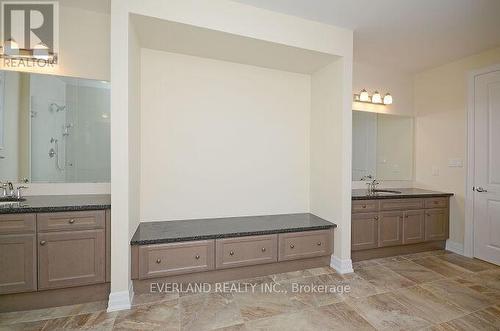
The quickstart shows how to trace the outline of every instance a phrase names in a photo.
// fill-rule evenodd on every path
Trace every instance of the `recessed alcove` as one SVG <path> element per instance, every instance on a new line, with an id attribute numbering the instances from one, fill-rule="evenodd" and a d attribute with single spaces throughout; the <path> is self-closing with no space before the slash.
<path id="1" fill-rule="evenodd" d="M 157 221 L 202 218 L 310 212 L 319 201 L 315 201 L 332 169 L 325 169 L 329 151 L 325 147 L 329 144 L 335 144 L 335 106 L 340 112 L 342 105 L 342 58 L 338 56 L 175 22 L 132 14 L 131 19 L 138 43 L 140 81 L 140 221 Z"/>
<path id="2" fill-rule="evenodd" d="M 195 12 L 189 3 L 181 1 L 140 4 L 129 2 L 112 7 L 112 97 L 112 203 L 114 207 L 112 218 L 115 239 L 112 249 L 112 261 L 121 261 L 123 249 L 130 249 L 130 241 L 140 222 L 299 213 L 311 213 L 338 225 L 334 233 L 334 251 L 331 265 L 344 272 L 352 271 L 350 260 L 352 37 L 352 31 L 230 2 L 221 7 L 217 2 L 198 3 Z M 130 260 L 112 264 L 112 292 L 131 293 Z"/>

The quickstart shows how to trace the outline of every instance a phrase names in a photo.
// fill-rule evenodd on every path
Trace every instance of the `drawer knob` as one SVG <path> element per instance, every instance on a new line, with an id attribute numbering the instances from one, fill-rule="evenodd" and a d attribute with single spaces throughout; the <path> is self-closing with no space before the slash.
<path id="1" fill-rule="evenodd" d="M 367 205 L 362 205 L 362 208 L 365 209 L 367 208 Z"/>
<path id="2" fill-rule="evenodd" d="M 317 246 L 321 246 L 323 244 L 321 242 L 317 242 Z"/>
<path id="3" fill-rule="evenodd" d="M 290 248 L 293 249 L 295 247 L 294 244 L 290 244 Z"/>
<path id="4" fill-rule="evenodd" d="M 195 258 L 196 260 L 200 259 L 200 255 L 196 255 Z"/>
<path id="5" fill-rule="evenodd" d="M 264 247 L 260 250 L 262 250 L 262 252 L 266 252 L 266 248 Z"/>
<path id="6" fill-rule="evenodd" d="M 69 222 L 71 224 L 72 224 L 76 221 L 74 219 L 70 219 Z"/>
<path id="7" fill-rule="evenodd" d="M 230 251 L 229 254 L 231 256 L 235 255 L 234 254 L 234 251 Z"/>
<path id="8" fill-rule="evenodd" d="M 47 241 L 43 240 L 41 242 L 40 240 L 40 245 L 43 246 L 47 243 L 45 242 Z"/>
<path id="9" fill-rule="evenodd" d="M 160 264 L 161 263 L 161 259 L 158 258 L 156 261 L 157 264 Z"/>
<path id="10" fill-rule="evenodd" d="M 379 218 L 380 217 L 376 216 L 375 215 L 374 220 L 379 220 Z"/>

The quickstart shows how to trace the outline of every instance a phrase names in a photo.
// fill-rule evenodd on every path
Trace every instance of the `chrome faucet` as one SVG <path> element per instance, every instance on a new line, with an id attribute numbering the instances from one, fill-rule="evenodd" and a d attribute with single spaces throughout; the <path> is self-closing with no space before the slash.
<path id="1" fill-rule="evenodd" d="M 14 186 L 12 182 L 0 182 L 0 188 L 2 191 L 0 198 L 7 198 L 22 199 L 22 190 L 29 188 L 26 186 L 18 186 L 15 191 Z"/>
<path id="2" fill-rule="evenodd" d="M 374 193 L 377 188 L 377 185 L 381 184 L 375 179 L 374 178 L 371 182 L 367 183 L 368 187 L 368 193 Z"/>

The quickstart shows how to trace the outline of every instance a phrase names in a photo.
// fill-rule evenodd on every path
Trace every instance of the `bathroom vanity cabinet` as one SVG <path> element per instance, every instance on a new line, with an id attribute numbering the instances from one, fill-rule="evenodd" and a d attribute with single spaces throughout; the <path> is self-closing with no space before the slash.
<path id="1" fill-rule="evenodd" d="M 12 214 L 0 215 L 0 240 L 2 263 L 2 271 L 0 275 L 0 294 L 25 292 L 104 283 L 106 279 L 106 210 L 94 211 L 28 214 Z"/>
<path id="2" fill-rule="evenodd" d="M 444 248 L 445 241 L 449 236 L 449 193 L 432 192 L 414 189 L 412 194 L 397 196 L 365 196 L 364 200 L 362 196 L 354 196 L 352 204 L 351 250 L 354 261 L 374 257 L 381 257 L 421 251 L 427 249 Z"/>
<path id="3" fill-rule="evenodd" d="M 53 303 L 69 304 L 104 299 L 109 292 L 110 270 L 110 205 L 102 205 L 102 209 L 92 210 L 87 208 L 100 208 L 83 202 L 79 205 L 73 201 L 57 207 L 53 200 L 45 206 L 36 198 L 28 198 L 25 203 L 2 208 L 0 215 L 0 311 L 20 310 L 45 307 Z M 47 197 L 40 200 L 51 199 Z"/>

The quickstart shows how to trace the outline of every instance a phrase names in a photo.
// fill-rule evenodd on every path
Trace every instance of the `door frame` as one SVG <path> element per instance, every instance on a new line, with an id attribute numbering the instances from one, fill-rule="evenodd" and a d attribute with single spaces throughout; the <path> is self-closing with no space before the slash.
<path id="1" fill-rule="evenodd" d="M 475 148 L 475 138 L 474 134 L 475 126 L 475 81 L 476 77 L 485 74 L 496 71 L 500 71 L 500 64 L 497 64 L 480 69 L 473 70 L 468 73 L 468 87 L 467 110 L 467 130 L 466 134 L 467 138 L 467 162 L 465 196 L 465 213 L 464 246 L 464 255 L 468 257 L 474 257 L 474 193 L 472 190 L 474 183 L 474 172 L 475 162 L 474 158 Z"/>

